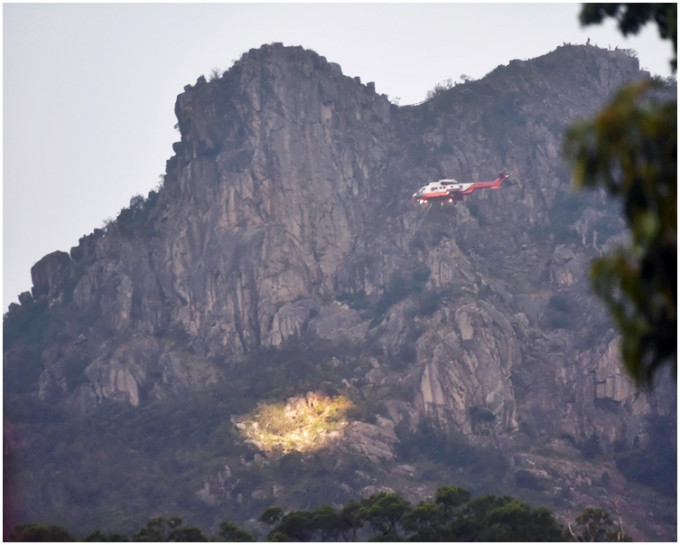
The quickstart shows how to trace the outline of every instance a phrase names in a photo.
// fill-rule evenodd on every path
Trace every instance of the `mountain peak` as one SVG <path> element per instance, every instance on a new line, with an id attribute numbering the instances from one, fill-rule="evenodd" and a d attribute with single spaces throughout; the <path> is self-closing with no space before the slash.
<path id="1" fill-rule="evenodd" d="M 247 519 L 274 497 L 272 490 L 242 490 L 234 483 L 257 470 L 251 443 L 230 426 L 228 445 L 216 438 L 231 418 L 271 404 L 285 412 L 284 400 L 348 397 L 346 437 L 331 471 L 340 491 L 360 495 L 368 478 L 387 487 L 406 482 L 401 465 L 412 465 L 425 456 L 450 480 L 480 472 L 479 460 L 494 460 L 479 484 L 540 493 L 543 501 L 576 509 L 581 500 L 597 506 L 616 496 L 635 522 L 636 506 L 625 504 L 640 447 L 654 454 L 659 433 L 647 432 L 650 418 L 658 431 L 668 424 L 674 395 L 652 401 L 634 391 L 618 365 L 617 339 L 608 317 L 589 293 L 587 263 L 623 237 L 623 224 L 615 209 L 599 194 L 573 195 L 560 150 L 565 127 L 596 110 L 619 84 L 641 76 L 636 60 L 621 52 L 569 45 L 531 61 L 514 61 L 481 79 L 441 90 L 422 105 L 399 108 L 313 51 L 273 43 L 248 52 L 223 76 L 187 87 L 175 103 L 181 136 L 167 165 L 163 186 L 146 199 L 134 199 L 111 225 L 84 238 L 69 254 L 50 254 L 33 267 L 34 290 L 5 317 L 5 378 L 7 418 L 27 423 L 45 404 L 63 411 L 65 420 L 87 417 L 95 423 L 102 407 L 130 407 L 140 415 L 189 410 L 185 400 L 214 396 L 223 414 L 213 417 L 207 443 L 180 447 L 199 450 L 218 445 L 202 485 L 191 481 L 216 510 L 236 509 Z M 478 190 L 456 205 L 421 208 L 409 198 L 418 187 L 445 177 L 467 182 L 489 179 L 504 167 L 510 177 L 500 190 Z M 612 458 L 624 450 L 634 457 L 618 469 Z M 345 466 L 362 468 L 345 479 L 339 474 Z M 196 468 L 172 475 L 195 480 Z M 36 519 L 34 508 L 29 502 L 20 508 Z M 461 452 L 486 453 L 461 461 Z M 420 483 L 408 482 L 416 500 Z M 286 480 L 284 495 L 295 496 Z M 59 504 L 44 508 L 58 514 Z"/>

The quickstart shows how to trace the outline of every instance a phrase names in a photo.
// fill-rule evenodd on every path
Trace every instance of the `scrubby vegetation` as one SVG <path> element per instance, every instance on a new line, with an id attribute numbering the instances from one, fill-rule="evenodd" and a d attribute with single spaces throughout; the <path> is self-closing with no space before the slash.
<path id="1" fill-rule="evenodd" d="M 137 408 L 113 402 L 104 402 L 91 414 L 80 416 L 41 400 L 27 391 L 35 376 L 13 378 L 5 383 L 5 415 L 11 424 L 6 425 L 5 484 L 18 511 L 9 513 L 10 520 L 23 521 L 39 520 L 67 525 L 81 532 L 114 516 L 110 531 L 126 532 L 140 524 L 140 517 L 152 513 L 176 514 L 208 527 L 220 514 L 196 495 L 210 478 L 231 467 L 235 476 L 227 483 L 226 496 L 219 501 L 227 502 L 238 520 L 244 520 L 265 507 L 274 482 L 292 495 L 304 492 L 307 501 L 346 501 L 348 492 L 336 488 L 339 481 L 357 489 L 362 485 L 357 472 L 370 470 L 368 460 L 347 460 L 340 463 L 331 451 L 306 452 L 313 460 L 301 460 L 302 443 L 285 443 L 292 437 L 283 433 L 287 428 L 300 434 L 306 429 L 310 443 L 322 440 L 343 427 L 346 419 L 371 422 L 381 407 L 362 378 L 371 366 L 353 348 L 323 342 L 313 343 L 293 342 L 278 349 L 264 349 L 253 354 L 242 364 L 223 362 L 231 379 L 204 388 L 199 392 L 183 391 L 181 404 L 175 399 L 150 401 Z M 269 443 L 258 448 L 233 424 L 232 415 L 250 415 L 262 420 L 262 429 L 269 430 Z M 283 415 L 288 400 L 301 397 L 307 410 Z M 314 392 L 314 400 L 307 402 L 308 392 Z M 30 437 L 20 444 L 14 437 Z M 319 489 L 311 489 L 310 478 Z M 36 351 L 37 368 L 40 361 Z"/>
<path id="2" fill-rule="evenodd" d="M 322 448 L 347 425 L 346 412 L 353 404 L 344 396 L 329 397 L 311 393 L 304 397 L 295 398 L 286 403 L 276 402 L 270 403 L 262 402 L 238 424 L 247 439 L 253 442 L 264 451 L 287 454 L 294 451 L 307 452 Z"/>
<path id="3" fill-rule="evenodd" d="M 148 222 L 149 213 L 156 204 L 158 197 L 158 191 L 150 191 L 146 200 L 140 195 L 136 195 L 130 199 L 130 206 L 122 209 L 116 219 L 116 223 L 121 234 L 128 238 L 132 238 L 136 235 L 147 236 L 152 236 L 155 234 Z"/>

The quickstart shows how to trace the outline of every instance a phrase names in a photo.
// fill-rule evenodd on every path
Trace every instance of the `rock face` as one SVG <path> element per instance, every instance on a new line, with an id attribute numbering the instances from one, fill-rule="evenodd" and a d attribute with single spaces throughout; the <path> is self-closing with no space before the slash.
<path id="1" fill-rule="evenodd" d="M 376 462 L 400 462 L 396 448 L 404 436 L 426 425 L 476 444 L 516 455 L 511 464 L 551 481 L 560 481 L 554 460 L 569 460 L 571 474 L 588 444 L 610 459 L 616 450 L 647 447 L 649 419 L 676 417 L 673 388 L 659 396 L 637 392 L 620 370 L 616 335 L 601 305 L 588 294 L 587 262 L 621 237 L 624 224 L 602 194 L 573 195 L 560 154 L 562 133 L 570 123 L 593 113 L 623 83 L 642 76 L 636 59 L 623 52 L 567 45 L 541 58 L 502 65 L 482 79 L 439 92 L 423 105 L 400 107 L 314 52 L 274 44 L 247 53 L 223 77 L 186 87 L 175 105 L 182 140 L 175 144 L 162 187 L 145 199 L 135 197 L 114 223 L 83 238 L 69 254 L 55 251 L 32 268 L 33 288 L 6 316 L 5 375 L 14 393 L 34 396 L 78 414 L 90 414 L 106 400 L 142 407 L 157 400 L 181 400 L 185 393 L 230 380 L 235 366 L 247 364 L 249 356 L 302 340 L 330 342 L 362 350 L 369 367 L 347 382 L 360 395 L 368 388 L 381 392 L 378 421 L 351 423 L 346 435 L 356 451 Z M 511 182 L 498 191 L 478 192 L 454 207 L 420 208 L 409 200 L 410 193 L 431 180 L 454 176 L 462 181 L 493 178 L 500 168 L 506 168 Z M 227 467 L 208 477 L 195 496 L 214 506 L 222 502 L 227 481 L 236 482 L 237 469 Z M 571 484 L 595 504 L 625 486 L 588 491 L 585 477 Z M 589 461 L 584 474 L 617 472 L 610 462 Z M 31 345 L 22 324 L 26 316 L 41 316 L 31 327 Z M 338 351 L 338 366 L 348 364 Z"/>

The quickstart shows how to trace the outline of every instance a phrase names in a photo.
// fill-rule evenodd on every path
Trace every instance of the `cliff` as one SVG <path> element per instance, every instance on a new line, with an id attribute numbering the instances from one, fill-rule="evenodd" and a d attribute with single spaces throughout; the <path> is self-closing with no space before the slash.
<path id="1" fill-rule="evenodd" d="M 444 476 L 481 489 L 515 491 L 567 513 L 594 504 L 625 514 L 630 534 L 657 540 L 673 535 L 675 510 L 658 464 L 675 448 L 675 395 L 671 386 L 654 394 L 638 392 L 620 370 L 617 336 L 600 303 L 588 293 L 587 262 L 626 236 L 616 206 L 599 193 L 574 194 L 560 154 L 562 133 L 570 123 L 593 113 L 621 84 L 644 75 L 628 53 L 568 45 L 540 58 L 499 67 L 484 78 L 441 91 L 419 106 L 398 107 L 315 52 L 273 44 L 247 52 L 223 77 L 186 87 L 175 103 L 181 136 L 159 190 L 133 200 L 115 222 L 82 238 L 72 250 L 45 255 L 32 269 L 33 287 L 5 317 L 4 373 L 10 448 L 54 452 L 64 440 L 39 441 L 44 406 L 60 412 L 54 430 L 81 419 L 98 426 L 104 410 L 120 410 L 132 423 L 162 407 L 190 406 L 197 399 L 229 398 L 205 434 L 228 433 L 230 444 L 168 478 L 193 491 L 188 511 L 211 505 L 213 515 L 234 512 L 245 520 L 273 502 L 305 502 L 282 474 L 291 454 L 270 453 L 223 425 L 260 404 L 321 391 L 346 394 L 355 407 L 346 426 L 324 448 L 352 478 L 340 480 L 337 466 L 323 474 L 342 498 L 388 486 L 420 498 L 436 481 L 422 468 L 434 463 Z M 67 477 L 55 477 L 28 464 L 15 479 L 28 492 L 16 500 L 17 516 L 53 516 L 74 502 Z M 461 181 L 492 179 L 501 168 L 511 175 L 500 191 L 477 192 L 455 207 L 420 208 L 408 197 L 428 181 L 454 176 Z M 55 498 L 28 505 L 35 488 L 26 471 L 53 481 Z M 299 462 L 311 475 L 321 462 L 302 453 Z M 242 488 L 256 471 L 267 471 L 268 481 Z M 161 443 L 172 422 L 148 432 Z M 171 452 L 205 448 L 205 437 Z M 470 452 L 485 453 L 493 468 L 471 459 Z M 111 486 L 105 477 L 97 477 L 90 488 Z M 639 476 L 646 464 L 657 481 Z M 114 504 L 114 497 L 103 495 L 101 505 Z"/>

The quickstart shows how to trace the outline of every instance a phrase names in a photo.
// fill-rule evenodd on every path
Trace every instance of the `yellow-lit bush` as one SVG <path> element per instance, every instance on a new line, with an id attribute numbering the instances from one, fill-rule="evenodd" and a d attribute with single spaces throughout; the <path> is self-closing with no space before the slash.
<path id="1" fill-rule="evenodd" d="M 309 392 L 306 396 L 289 398 L 286 403 L 260 403 L 255 410 L 244 416 L 238 426 L 247 439 L 265 451 L 284 454 L 294 451 L 305 452 L 321 449 L 332 439 L 338 437 L 347 424 L 345 412 L 352 407 L 352 403 L 344 396 L 328 397 L 320 394 Z"/>

